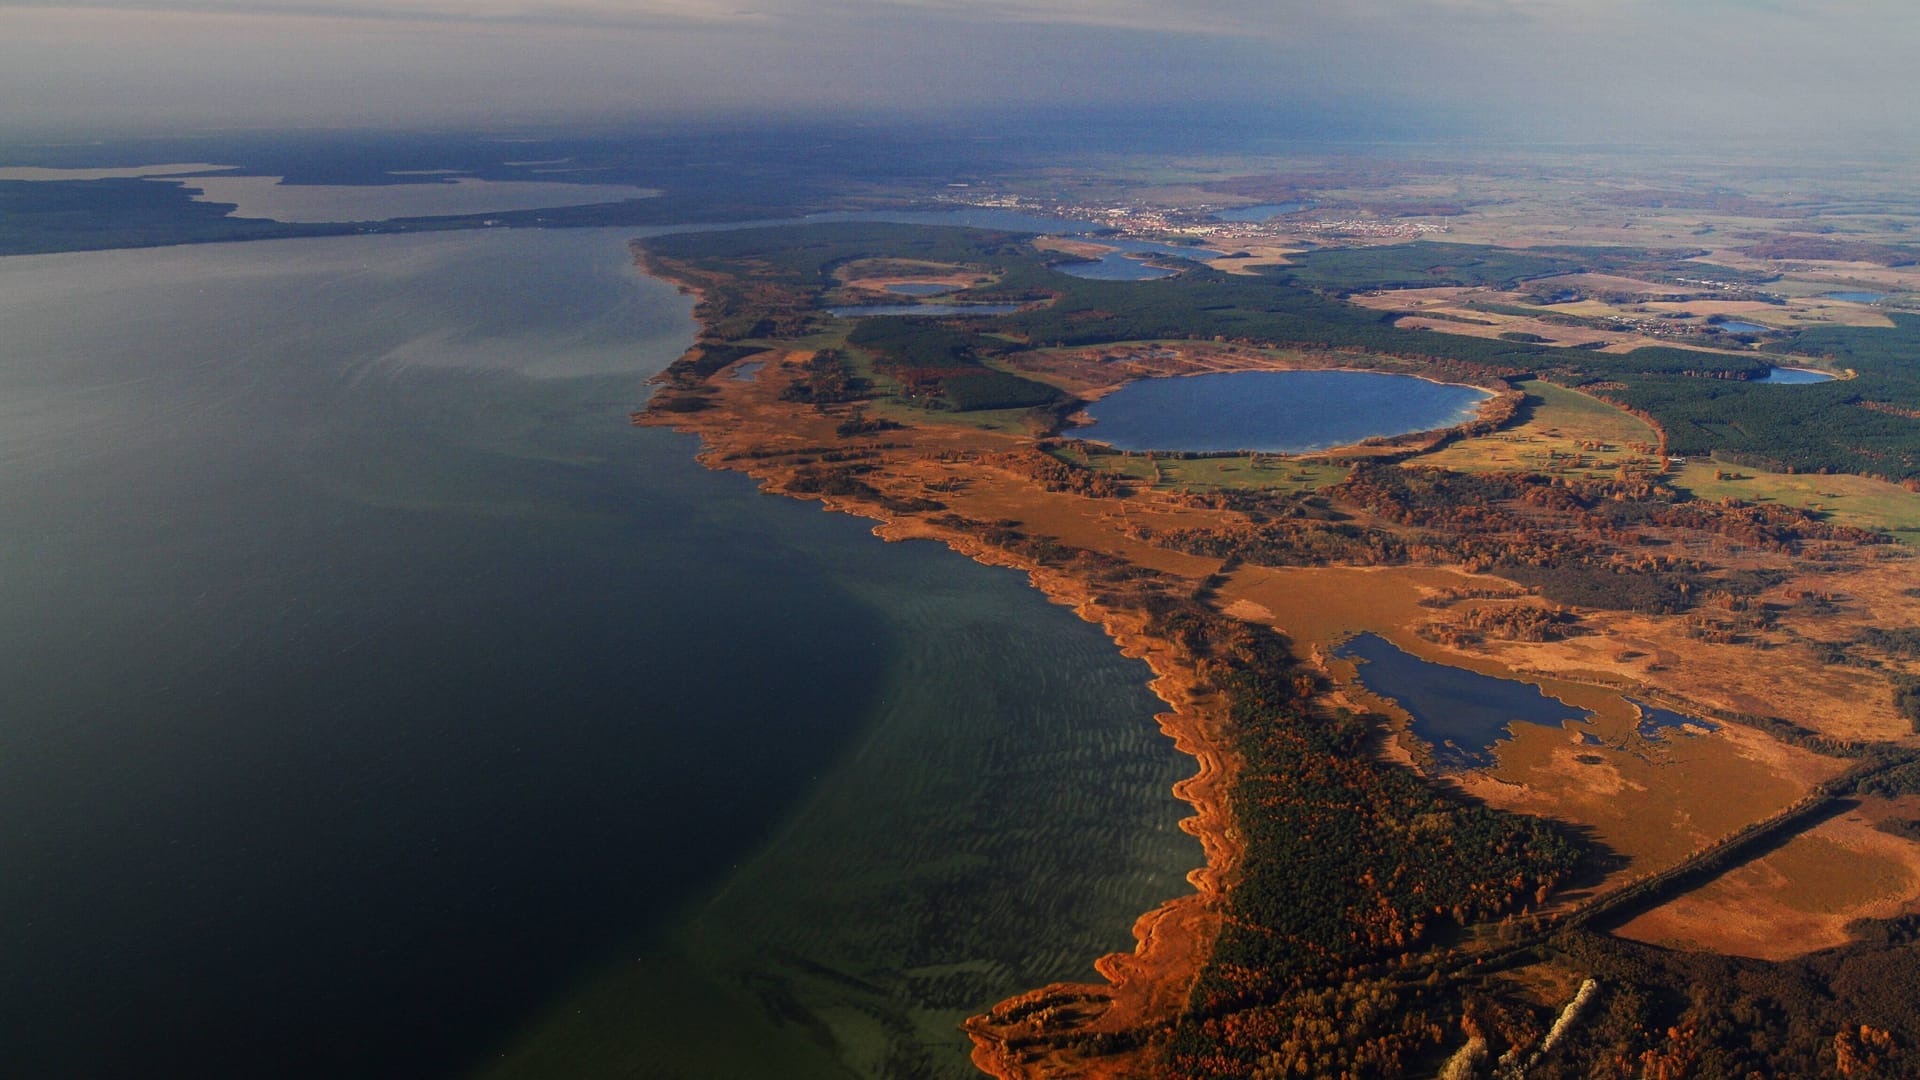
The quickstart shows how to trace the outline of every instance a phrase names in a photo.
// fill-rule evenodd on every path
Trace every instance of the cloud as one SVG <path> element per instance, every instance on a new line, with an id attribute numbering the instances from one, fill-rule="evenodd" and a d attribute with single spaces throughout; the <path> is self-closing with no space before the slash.
<path id="1" fill-rule="evenodd" d="M 252 19 L 435 22 L 458 24 L 491 23 L 533 25 L 623 27 L 639 29 L 672 24 L 748 24 L 765 20 L 765 14 L 729 0 L 634 0 L 617 4 L 598 0 L 399 0 L 390 4 L 369 0 L 180 0 L 166 3 L 155 0 L 7 0 L 0 8 L 55 13 L 125 12 L 175 16 L 211 16 Z"/>
<path id="2" fill-rule="evenodd" d="M 923 112 L 948 107 L 1246 102 L 1262 107 L 1446 116 L 1487 129 L 1617 137 L 1735 126 L 1793 134 L 1879 112 L 1908 96 L 1908 44 L 1920 35 L 1920 11 L 1899 0 L 1320 0 L 23 0 L 0 0 L 0 124 L 88 122 L 351 123 L 467 122 L 570 114 L 651 115 L 704 110 Z"/>

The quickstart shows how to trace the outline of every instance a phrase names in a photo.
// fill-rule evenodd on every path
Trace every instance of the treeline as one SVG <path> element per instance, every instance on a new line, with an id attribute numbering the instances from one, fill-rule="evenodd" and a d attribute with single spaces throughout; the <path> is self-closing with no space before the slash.
<path id="1" fill-rule="evenodd" d="M 862 320 L 848 335 L 848 343 L 871 354 L 877 367 L 899 383 L 908 399 L 960 411 L 1036 407 L 1056 403 L 1065 396 L 1054 386 L 985 366 L 983 358 L 1007 352 L 1008 344 L 979 332 L 942 325 L 931 319 L 891 317 Z"/>
<path id="2" fill-rule="evenodd" d="M 1846 1077 L 1852 1080 L 1903 1080 L 1920 1074 L 1920 919 L 1909 916 L 1890 922 L 1862 924 L 1865 941 L 1780 963 L 1661 949 L 1599 934 L 1578 931 L 1553 943 L 1565 962 L 1597 979 L 1602 989 L 1595 1006 L 1568 1032 L 1558 1051 L 1527 1073 L 1538 1080 L 1742 1080 L 1753 1077 Z"/>
<path id="3" fill-rule="evenodd" d="M 1274 271 L 1277 276 L 1314 288 L 1345 291 L 1389 288 L 1453 286 L 1490 286 L 1508 289 L 1525 279 L 1577 272 L 1583 264 L 1572 259 L 1477 245 L 1424 241 L 1410 244 L 1329 249 L 1293 257 L 1293 265 Z"/>
<path id="4" fill-rule="evenodd" d="M 1700 251 L 1654 251 L 1625 247 L 1563 246 L 1516 250 L 1479 245 L 1423 240 L 1405 244 L 1321 250 L 1294 257 L 1292 266 L 1273 268 L 1271 274 L 1317 289 L 1344 292 L 1378 289 L 1477 286 L 1511 290 L 1527 280 L 1583 272 L 1632 277 L 1660 284 L 1685 284 L 1708 280 L 1729 284 L 1754 285 L 1776 279 L 1777 275 L 1691 261 Z"/>
<path id="5" fill-rule="evenodd" d="M 1827 523 L 1794 508 L 1686 501 L 1674 490 L 1645 479 L 1579 479 L 1528 473 L 1457 473 L 1442 469 L 1360 463 L 1344 481 L 1307 494 L 1224 492 L 1187 496 L 1193 503 L 1241 511 L 1247 520 L 1240 524 L 1181 529 L 1134 528 L 1136 537 L 1186 553 L 1279 567 L 1339 565 L 1460 564 L 1510 579 L 1558 605 L 1676 615 L 1715 598 L 1734 598 L 1719 607 L 1730 613 L 1763 610 L 1741 601 L 1778 582 L 1765 574 L 1719 573 L 1697 559 L 1651 551 L 1640 543 L 1649 528 L 1716 534 L 1746 545 L 1791 554 L 1815 542 L 1886 543 L 1886 535 Z M 1743 627 L 1718 627 L 1728 616 L 1717 612 L 1714 632 L 1736 632 Z M 1391 527 L 1366 523 L 1363 513 Z"/>
<path id="6" fill-rule="evenodd" d="M 994 352 L 1012 357 L 1024 347 L 1084 346 L 1136 340 L 1201 339 L 1277 347 L 1346 350 L 1451 365 L 1496 378 L 1543 372 L 1559 382 L 1588 389 L 1659 422 L 1675 454 L 1722 452 L 1731 460 L 1780 470 L 1848 472 L 1899 480 L 1920 476 L 1920 422 L 1908 414 L 1920 394 L 1920 316 L 1893 314 L 1894 328 L 1820 327 L 1790 334 L 1784 349 L 1858 372 L 1852 380 L 1790 386 L 1754 384 L 1778 360 L 1767 355 L 1649 347 L 1622 354 L 1404 329 L 1391 325 L 1395 315 L 1361 308 L 1331 294 L 1378 281 L 1387 271 L 1503 284 L 1524 271 L 1603 270 L 1662 280 L 1698 277 L 1738 284 L 1756 275 L 1632 249 L 1566 248 L 1517 253 L 1465 245 L 1420 244 L 1323 252 L 1269 275 L 1230 275 L 1196 265 L 1171 278 L 1139 282 L 1088 280 L 1057 273 L 1020 237 L 1008 233 L 922 226 L 834 224 L 653 237 L 646 248 L 707 274 L 708 324 L 719 341 L 802 333 L 819 326 L 818 296 L 833 284 L 833 269 L 852 259 L 883 255 L 969 265 L 998 277 L 997 284 L 968 292 L 973 299 L 1050 300 L 1046 305 L 976 324 Z M 958 395 L 947 395 L 944 360 L 918 355 L 940 347 L 904 344 L 918 332 L 946 332 L 933 320 L 872 320 L 861 324 L 905 323 L 879 332 L 892 340 L 885 350 L 948 407 L 984 408 L 1036 402 L 1043 392 L 999 378 L 969 379 Z"/>
<path id="7" fill-rule="evenodd" d="M 1375 722 L 1342 710 L 1327 716 L 1308 707 L 1315 681 L 1292 661 L 1284 639 L 1272 631 L 1192 605 L 1170 604 L 1156 615 L 1157 633 L 1187 649 L 1230 703 L 1236 753 L 1244 765 L 1231 794 L 1235 823 L 1246 848 L 1239 880 L 1227 891 L 1225 922 L 1167 1047 L 1167 1067 L 1180 1076 L 1287 1075 L 1393 1077 L 1452 1035 L 1451 1003 L 1426 985 L 1394 980 L 1390 961 L 1428 946 L 1442 928 L 1475 924 L 1541 902 L 1582 863 L 1582 844 L 1547 822 L 1445 797 L 1410 769 L 1383 761 L 1372 751 Z"/>
<path id="8" fill-rule="evenodd" d="M 1601 394 L 1653 416 L 1666 430 L 1673 453 L 1702 454 L 1717 450 L 1729 461 L 1782 471 L 1847 472 L 1898 480 L 1920 476 L 1920 421 L 1907 414 L 1920 395 L 1920 316 L 1892 312 L 1893 327 L 1818 327 L 1797 331 L 1784 345 L 1790 352 L 1855 371 L 1854 379 L 1789 386 L 1762 385 L 1627 373 L 1609 374 L 1625 385 Z"/>

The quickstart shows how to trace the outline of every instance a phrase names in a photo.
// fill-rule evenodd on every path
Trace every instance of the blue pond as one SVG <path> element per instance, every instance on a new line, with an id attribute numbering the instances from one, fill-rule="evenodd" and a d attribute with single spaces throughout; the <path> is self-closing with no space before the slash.
<path id="1" fill-rule="evenodd" d="M 1336 656 L 1357 661 L 1359 679 L 1370 692 L 1394 700 L 1410 715 L 1414 734 L 1431 745 L 1436 762 L 1444 766 L 1469 768 L 1492 765 L 1491 747 L 1510 734 L 1510 725 L 1521 722 L 1557 728 L 1570 721 L 1586 721 L 1592 714 L 1546 695 L 1536 686 L 1426 661 L 1405 652 L 1384 639 L 1371 633 L 1360 635 L 1334 651 Z"/>
<path id="2" fill-rule="evenodd" d="M 1133 281 L 1150 280 L 1172 276 L 1176 271 L 1151 265 L 1122 251 L 1113 251 L 1094 261 L 1059 264 L 1054 268 L 1065 274 L 1086 279 Z"/>
<path id="3" fill-rule="evenodd" d="M 1774 332 L 1773 328 L 1763 325 L 1749 322 L 1734 320 L 1725 320 L 1713 325 L 1724 331 L 1739 333 L 1765 333 Z"/>
<path id="4" fill-rule="evenodd" d="M 1750 381 L 1761 384 L 1786 385 L 1803 385 L 1831 381 L 1836 377 L 1828 373 L 1810 369 L 1786 367 L 1775 367 L 1770 369 L 1766 376 Z"/>
<path id="5" fill-rule="evenodd" d="M 1116 248 L 1097 260 L 1059 264 L 1054 268 L 1070 276 L 1096 280 L 1150 280 L 1170 276 L 1178 271 L 1150 265 L 1141 260 L 1140 256 L 1159 255 L 1197 259 L 1215 257 L 1219 252 L 1200 248 L 1100 237 L 1096 242 Z"/>
<path id="6" fill-rule="evenodd" d="M 1247 450 L 1276 453 L 1303 453 L 1356 443 L 1366 438 L 1446 427 L 1469 420 L 1488 393 L 1473 387 L 1438 383 L 1403 375 L 1354 371 L 1289 371 L 1281 372 L 1236 372 L 1143 380 L 1128 385 L 1087 408 L 1095 424 L 1083 434 L 1120 449 L 1209 452 Z"/>
<path id="7" fill-rule="evenodd" d="M 1309 203 L 1302 201 L 1260 204 L 1215 212 L 1212 216 L 1217 220 L 1231 222 L 1263 222 L 1308 208 Z"/>
<path id="8" fill-rule="evenodd" d="M 1719 726 L 1713 723 L 1668 710 L 1664 710 L 1631 698 L 1626 699 L 1639 710 L 1640 714 L 1637 730 L 1641 736 L 1650 740 L 1658 741 L 1663 738 L 1662 731 L 1677 730 L 1683 734 L 1692 735 L 1686 728 L 1691 727 L 1717 732 Z"/>
<path id="9" fill-rule="evenodd" d="M 1888 294 L 1875 292 L 1857 291 L 1837 291 L 1823 294 L 1823 298 L 1842 301 L 1868 304 L 1880 302 L 1888 298 Z"/>
<path id="10" fill-rule="evenodd" d="M 917 303 L 892 305 L 884 304 L 841 306 L 828 308 L 833 315 L 843 317 L 898 316 L 997 315 L 1010 313 L 1019 310 L 1020 304 L 994 303 L 963 304 Z"/>

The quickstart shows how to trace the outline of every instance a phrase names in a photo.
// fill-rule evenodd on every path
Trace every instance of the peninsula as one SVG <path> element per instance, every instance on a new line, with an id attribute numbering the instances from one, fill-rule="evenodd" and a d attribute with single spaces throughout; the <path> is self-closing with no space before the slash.
<path id="1" fill-rule="evenodd" d="M 1920 1040 L 1920 1012 L 1884 987 L 1911 969 L 1920 885 L 1920 601 L 1909 543 L 1920 522 L 1920 380 L 1901 359 L 1920 350 L 1920 315 L 1858 313 L 1815 295 L 1834 267 L 1778 262 L 1840 252 L 1589 243 L 1435 242 L 1372 229 L 1339 246 L 1271 238 L 1258 250 L 1146 254 L 1161 277 L 1112 281 L 1070 272 L 1113 248 L 992 230 L 840 223 L 654 237 L 636 248 L 647 269 L 697 294 L 701 335 L 634 419 L 699 435 L 706 465 L 752 474 L 766 489 L 872 519 L 882 539 L 932 538 L 983 562 L 1013 566 L 1153 667 L 1163 729 L 1197 766 L 1177 790 L 1206 855 L 1192 889 L 1139 918 L 1136 950 L 1099 961 L 1104 983 L 1036 987 L 969 1020 L 976 1066 L 995 1076 L 1529 1075 L 1903 1075 Z M 1477 387 L 1471 414 L 1300 453 L 1163 446 L 1116 450 L 1086 408 L 1139 382 L 1334 370 L 1393 385 Z M 1441 702 L 1483 737 L 1424 735 L 1422 685 L 1383 686 L 1345 646 L 1359 636 L 1459 676 L 1528 684 L 1583 718 L 1523 725 Z M 1291 375 L 1258 391 L 1281 439 L 1300 435 L 1306 392 Z M 1758 334 L 1719 329 L 1751 306 L 1806 316 Z M 1159 210 L 1149 234 L 1164 241 L 1191 212 Z M 1281 189 L 1243 180 L 1243 201 Z"/>

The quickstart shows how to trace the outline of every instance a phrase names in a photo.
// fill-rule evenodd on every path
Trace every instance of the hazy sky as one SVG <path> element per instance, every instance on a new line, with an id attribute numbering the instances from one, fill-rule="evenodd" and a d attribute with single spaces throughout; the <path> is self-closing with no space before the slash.
<path id="1" fill-rule="evenodd" d="M 353 126 L 655 116 L 701 111 L 926 110 L 1055 103 L 1241 103 L 1277 111 L 1322 109 L 1575 139 L 1720 130 L 1784 141 L 1848 130 L 1916 132 L 1920 5 L 1902 0 L 688 0 L 0 0 L 0 127 L 85 130 L 138 126 L 203 129 L 290 123 Z"/>

